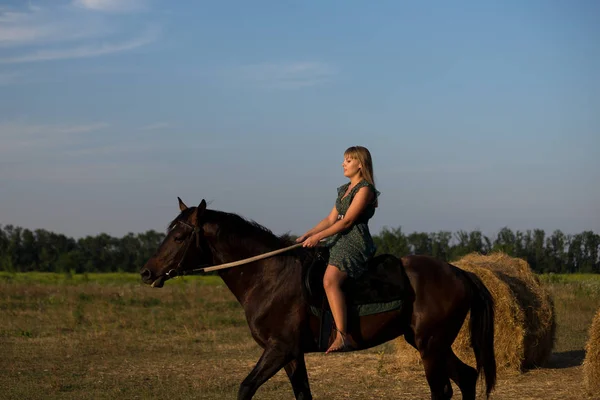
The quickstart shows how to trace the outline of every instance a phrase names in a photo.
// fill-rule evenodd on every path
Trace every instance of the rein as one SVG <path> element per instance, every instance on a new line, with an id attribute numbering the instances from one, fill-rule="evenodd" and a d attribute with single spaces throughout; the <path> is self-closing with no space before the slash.
<path id="1" fill-rule="evenodd" d="M 180 220 L 179 222 L 193 230 L 187 241 L 183 255 L 176 268 L 166 273 L 167 277 L 172 278 L 181 275 L 189 275 L 198 272 L 208 272 L 235 267 L 263 259 L 271 257 L 278 254 L 283 253 L 302 246 L 302 243 L 298 243 L 287 247 L 262 254 L 237 261 L 222 264 L 214 266 L 209 266 L 193 269 L 188 271 L 182 270 L 181 266 L 186 257 L 188 251 L 195 235 L 196 239 L 196 246 L 200 247 L 200 229 L 197 227 Z"/>
<path id="2" fill-rule="evenodd" d="M 302 242 L 294 245 L 266 253 L 248 258 L 233 262 L 231 262 L 210 267 L 205 267 L 191 270 L 184 273 L 187 274 L 199 271 L 207 272 L 230 268 L 233 267 L 246 264 L 273 256 L 293 249 L 302 246 Z"/>

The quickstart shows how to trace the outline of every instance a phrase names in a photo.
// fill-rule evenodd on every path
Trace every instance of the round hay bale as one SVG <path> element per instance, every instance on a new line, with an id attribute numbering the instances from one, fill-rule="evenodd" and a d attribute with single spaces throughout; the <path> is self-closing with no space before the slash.
<path id="1" fill-rule="evenodd" d="M 507 284 L 500 280 L 492 271 L 474 265 L 467 260 L 459 265 L 454 264 L 465 270 L 475 273 L 483 282 L 491 293 L 495 301 L 495 326 L 494 343 L 498 372 L 520 371 L 522 365 L 524 350 L 524 315 Z M 473 350 L 470 343 L 469 321 L 468 315 L 452 347 L 457 356 L 464 362 L 472 366 L 476 364 Z M 398 365 L 421 365 L 420 354 L 402 338 L 394 341 Z"/>
<path id="2" fill-rule="evenodd" d="M 492 295 L 495 302 L 495 320 L 494 345 L 498 372 L 512 371 L 521 371 L 523 364 L 525 349 L 525 315 L 515 298 L 508 284 L 500 279 L 489 269 L 481 267 L 478 259 L 471 256 L 462 259 L 454 265 L 462 269 L 473 273 L 481 279 Z M 467 364 L 475 366 L 475 359 L 470 339 L 469 326 L 469 317 L 468 315 L 452 347 L 457 356 Z"/>
<path id="3" fill-rule="evenodd" d="M 461 259 L 456 265 L 460 267 L 466 263 L 491 270 L 499 279 L 508 285 L 512 293 L 524 315 L 524 335 L 523 344 L 524 352 L 522 362 L 522 369 L 543 366 L 551 355 L 555 339 L 556 323 L 554 304 L 549 293 L 541 284 L 538 277 L 533 272 L 527 262 L 518 258 L 511 257 L 501 252 L 497 252 L 490 255 L 484 256 L 477 254 L 470 254 Z M 504 329 L 501 324 L 500 329 Z"/>
<path id="4" fill-rule="evenodd" d="M 511 257 L 503 253 L 496 253 L 486 256 L 473 253 L 452 264 L 462 269 L 476 274 L 483 282 L 491 293 L 495 301 L 495 323 L 494 344 L 498 371 L 502 373 L 519 372 L 531 367 L 542 365 L 549 358 L 553 346 L 556 327 L 554 306 L 550 295 L 541 285 L 539 280 L 525 261 Z M 475 359 L 470 342 L 469 323 L 468 315 L 452 347 L 457 356 L 467 364 L 475 366 Z M 419 353 L 402 338 L 394 341 L 399 364 L 420 363 Z"/>
<path id="5" fill-rule="evenodd" d="M 583 364 L 584 380 L 587 390 L 592 394 L 600 393 L 600 308 L 594 318 L 591 326 L 589 330 L 589 338 L 586 347 L 586 356 Z"/>

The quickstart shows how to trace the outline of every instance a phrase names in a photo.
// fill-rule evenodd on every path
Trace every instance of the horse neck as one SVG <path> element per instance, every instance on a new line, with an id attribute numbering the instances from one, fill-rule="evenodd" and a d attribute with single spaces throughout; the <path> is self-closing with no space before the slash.
<path id="1" fill-rule="evenodd" d="M 218 273 L 230 290 L 242 305 L 248 304 L 247 296 L 252 294 L 253 298 L 258 298 L 262 296 L 268 296 L 268 288 L 277 286 L 277 278 L 278 274 L 287 264 L 274 258 L 269 258 L 222 270 Z M 252 246 L 241 244 L 222 243 L 215 241 L 209 243 L 213 257 L 213 263 L 218 264 L 233 262 L 268 252 L 276 248 L 269 249 L 267 246 Z M 258 287 L 262 290 L 253 290 Z"/>

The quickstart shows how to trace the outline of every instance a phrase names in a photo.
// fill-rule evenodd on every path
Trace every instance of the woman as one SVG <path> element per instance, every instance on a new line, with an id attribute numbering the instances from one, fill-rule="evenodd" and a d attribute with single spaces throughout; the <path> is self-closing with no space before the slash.
<path id="1" fill-rule="evenodd" d="M 347 149 L 344 154 L 343 168 L 344 174 L 350 181 L 337 189 L 338 195 L 335 204 L 328 217 L 319 222 L 316 226 L 297 239 L 297 242 L 303 242 L 303 247 L 312 247 L 317 245 L 321 240 L 330 237 L 330 254 L 328 264 L 323 281 L 325 291 L 335 321 L 337 333 L 334 341 L 325 353 L 351 350 L 356 347 L 356 343 L 347 332 L 347 322 L 345 297 L 341 287 L 347 277 L 358 278 L 366 271 L 368 261 L 374 254 L 376 249 L 368 227 L 368 221 L 374 214 L 379 194 L 375 187 L 371 154 L 367 148 L 360 146 L 354 146 Z"/>

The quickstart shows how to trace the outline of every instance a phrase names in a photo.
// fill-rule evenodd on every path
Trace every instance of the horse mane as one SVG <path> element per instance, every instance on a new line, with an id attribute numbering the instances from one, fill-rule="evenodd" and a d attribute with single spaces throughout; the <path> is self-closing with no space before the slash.
<path id="1" fill-rule="evenodd" d="M 290 238 L 287 234 L 280 236 L 275 235 L 272 231 L 253 220 L 247 219 L 237 214 L 214 210 L 206 210 L 204 218 L 206 222 L 218 222 L 218 231 L 217 236 L 219 240 L 225 240 L 229 242 L 233 240 L 250 240 L 254 243 L 259 242 L 269 247 L 273 247 L 277 248 L 289 246 L 291 242 Z"/>
<path id="2" fill-rule="evenodd" d="M 269 248 L 277 249 L 289 246 L 294 243 L 288 232 L 280 236 L 275 235 L 272 231 L 253 220 L 247 219 L 237 214 L 233 213 L 210 209 L 206 209 L 202 218 L 203 222 L 208 223 L 214 223 L 217 227 L 217 240 L 229 243 L 236 242 L 241 244 L 244 242 L 250 242 L 255 245 L 261 244 Z M 169 224 L 168 230 L 172 229 L 179 220 L 187 220 L 194 211 L 196 207 L 192 207 L 185 210 Z"/>

